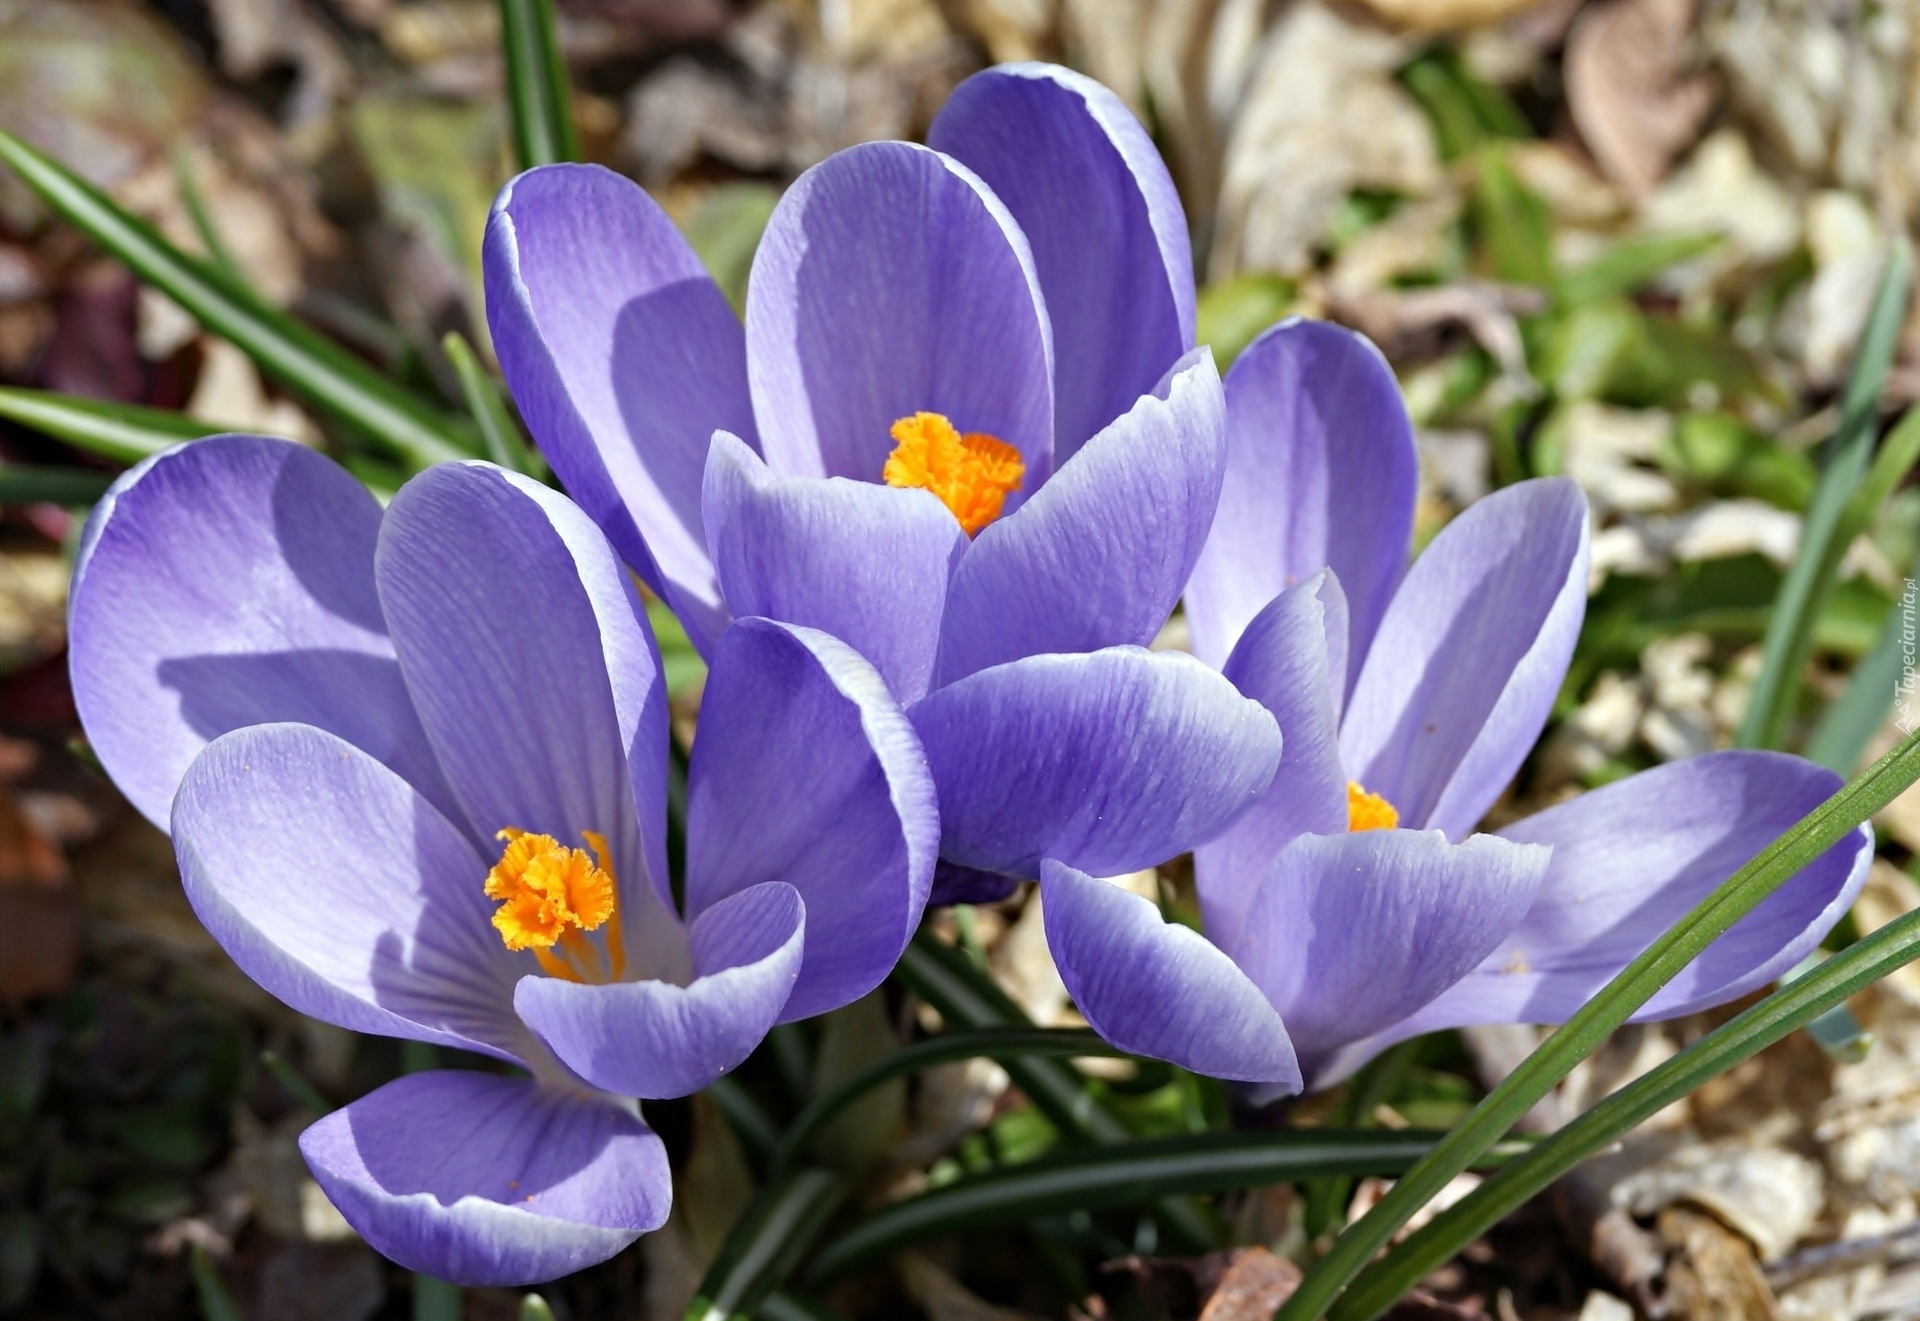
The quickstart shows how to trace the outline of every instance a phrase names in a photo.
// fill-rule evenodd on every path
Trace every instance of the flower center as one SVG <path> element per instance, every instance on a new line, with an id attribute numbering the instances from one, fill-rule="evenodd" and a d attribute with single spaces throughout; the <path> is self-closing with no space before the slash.
<path id="1" fill-rule="evenodd" d="M 1006 495 L 1021 486 L 1025 466 L 1017 449 L 988 434 L 958 432 L 946 416 L 930 412 L 919 412 L 895 421 L 889 433 L 897 445 L 884 464 L 883 481 L 894 488 L 918 488 L 930 491 L 950 510 L 970 537 L 1001 515 Z"/>
<path id="2" fill-rule="evenodd" d="M 496 838 L 505 842 L 502 855 L 485 879 L 485 896 L 502 902 L 491 919 L 508 950 L 531 950 L 547 974 L 578 982 L 603 982 L 623 974 L 625 959 L 616 900 L 616 887 L 606 839 L 595 832 L 582 832 L 593 853 L 563 845 L 551 836 L 508 827 L 497 832 Z M 605 952 L 583 934 L 605 927 Z"/>
<path id="3" fill-rule="evenodd" d="M 1394 828 L 1398 825 L 1399 815 L 1396 809 L 1382 796 L 1368 792 L 1356 781 L 1348 781 L 1347 791 L 1350 832 Z"/>

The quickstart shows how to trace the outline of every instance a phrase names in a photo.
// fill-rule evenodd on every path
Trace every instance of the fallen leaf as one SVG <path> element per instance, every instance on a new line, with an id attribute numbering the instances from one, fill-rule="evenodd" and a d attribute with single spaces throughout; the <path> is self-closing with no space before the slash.
<path id="1" fill-rule="evenodd" d="M 1747 1240 L 1709 1214 L 1673 1206 L 1660 1214 L 1657 1227 L 1661 1238 L 1675 1253 L 1665 1275 L 1666 1300 L 1672 1316 L 1688 1321 L 1770 1321 L 1778 1315 L 1776 1301 Z"/>
<path id="2" fill-rule="evenodd" d="M 1198 1321 L 1267 1321 L 1278 1306 L 1293 1294 L 1303 1276 L 1299 1267 L 1262 1247 L 1254 1246 L 1237 1251 L 1200 1313 Z"/>
<path id="3" fill-rule="evenodd" d="M 1606 174 L 1632 196 L 1644 196 L 1660 182 L 1673 158 L 1693 140 L 1718 94 L 1712 78 L 1689 72 L 1688 42 L 1694 25 L 1697 0 L 1607 0 L 1584 10 L 1569 33 L 1564 65 L 1568 107 L 1584 141 Z"/>

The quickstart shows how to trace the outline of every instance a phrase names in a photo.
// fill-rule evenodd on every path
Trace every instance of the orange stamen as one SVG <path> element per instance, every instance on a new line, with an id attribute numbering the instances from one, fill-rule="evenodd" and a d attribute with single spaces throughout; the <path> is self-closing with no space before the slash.
<path id="1" fill-rule="evenodd" d="M 891 487 L 927 489 L 944 503 L 970 537 L 1000 516 L 1007 495 L 1021 486 L 1025 466 L 1018 449 L 985 433 L 960 433 L 944 415 L 920 411 L 896 421 L 889 432 L 897 445 L 884 464 L 883 481 Z"/>
<path id="2" fill-rule="evenodd" d="M 1350 832 L 1379 829 L 1393 829 L 1398 825 L 1399 815 L 1396 809 L 1382 796 L 1368 792 L 1356 781 L 1348 781 L 1347 791 Z"/>
<path id="3" fill-rule="evenodd" d="M 501 902 L 491 920 L 508 949 L 533 951 L 544 972 L 573 981 L 605 981 L 609 970 L 599 951 L 583 934 L 608 924 L 608 952 L 617 977 L 624 968 L 624 952 L 617 925 L 616 889 L 604 836 L 587 834 L 598 860 L 581 849 L 564 846 L 550 836 L 509 828 L 498 831 L 496 838 L 506 842 L 500 859 L 485 879 L 485 895 Z"/>

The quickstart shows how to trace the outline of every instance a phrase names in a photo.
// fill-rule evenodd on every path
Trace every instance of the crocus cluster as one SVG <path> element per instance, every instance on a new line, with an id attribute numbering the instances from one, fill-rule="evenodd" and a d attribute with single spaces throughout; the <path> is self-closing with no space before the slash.
<path id="1" fill-rule="evenodd" d="M 844 640 L 875 664 L 920 734 L 936 781 L 944 828 L 935 901 L 999 897 L 1048 857 L 1101 875 L 1132 871 L 1185 851 L 1220 830 L 1270 782 L 1281 742 L 1267 711 L 1188 656 L 1145 651 L 1178 600 L 1211 526 L 1227 457 L 1223 391 L 1208 350 L 1194 348 L 1194 290 L 1185 220 L 1165 167 L 1139 123 L 1106 88 L 1053 65 L 1006 65 L 967 79 L 933 122 L 928 147 L 881 141 L 844 150 L 803 174 L 776 206 L 752 267 L 743 325 L 664 212 L 634 184 L 597 167 L 553 166 L 519 176 L 497 200 L 485 247 L 489 324 L 516 402 L 558 477 L 706 650 L 730 617 L 760 615 L 820 629 Z"/>
<path id="2" fill-rule="evenodd" d="M 811 629 L 748 618 L 719 634 L 688 784 L 684 905 L 675 905 L 666 865 L 667 711 L 657 652 L 632 580 L 594 524 L 560 494 L 484 463 L 440 466 L 408 482 L 384 511 L 358 481 L 324 457 L 287 441 L 228 435 L 173 449 L 128 472 L 96 510 L 75 568 L 71 614 L 74 695 L 97 754 L 136 806 L 173 835 L 186 893 L 202 922 L 246 973 L 293 1008 L 344 1028 L 462 1048 L 525 1071 L 440 1070 L 406 1075 L 317 1122 L 300 1141 L 316 1180 L 364 1238 L 399 1263 L 462 1283 L 518 1283 L 553 1277 L 606 1258 L 664 1220 L 671 1196 L 665 1155 L 634 1100 L 687 1095 L 739 1064 L 773 1025 L 846 1004 L 880 983 L 919 921 L 940 835 L 931 781 L 913 732 L 873 668 L 843 643 Z"/>
<path id="3" fill-rule="evenodd" d="M 1277 776 L 1251 810 L 1195 854 L 1205 935 L 1165 922 L 1150 903 L 1061 862 L 1044 865 L 1042 887 L 1050 947 L 1079 1009 L 1112 1042 L 1275 1095 L 1334 1082 L 1388 1044 L 1424 1032 L 1479 1023 L 1562 1021 L 1714 887 L 1840 786 L 1834 774 L 1792 755 L 1725 751 L 1662 766 L 1588 792 L 1486 835 L 1472 833 L 1518 770 L 1551 713 L 1582 625 L 1588 573 L 1588 506 L 1568 479 L 1525 481 L 1477 502 L 1440 532 L 1408 570 L 1417 456 L 1392 371 L 1364 338 L 1322 323 L 1291 321 L 1266 332 L 1227 374 L 1229 462 L 1221 508 L 1185 599 L 1195 652 L 1274 713 L 1286 739 Z M 1639 1010 L 1639 1019 L 1670 1017 L 1727 1001 L 1779 977 L 1814 947 L 1853 902 L 1873 856 L 1865 825 L 1777 890 Z"/>
<path id="4" fill-rule="evenodd" d="M 593 166 L 531 170 L 500 194 L 484 246 L 490 327 L 517 405 L 572 500 L 485 463 L 431 468 L 382 506 L 330 460 L 285 441 L 225 436 L 171 450 L 126 473 L 95 512 L 75 567 L 71 613 L 73 689 L 95 750 L 134 805 L 173 836 L 189 900 L 238 965 L 290 1006 L 343 1027 L 461 1048 L 493 1064 L 407 1075 L 315 1123 L 300 1143 L 319 1184 L 373 1246 L 406 1266 L 467 1283 L 539 1281 L 606 1258 L 666 1217 L 670 1177 L 638 1101 L 690 1094 L 739 1064 L 774 1025 L 849 1003 L 885 978 L 930 901 L 991 898 L 1039 878 L 1051 948 L 1080 1009 L 1113 1042 L 1273 1094 L 1334 1081 L 1391 1040 L 1445 1025 L 1562 1018 L 1690 904 L 1833 788 L 1834 776 L 1788 756 L 1731 752 L 1647 772 L 1485 835 L 1472 834 L 1541 732 L 1584 612 L 1588 511 L 1571 482 L 1526 482 L 1474 505 L 1407 571 L 1415 484 L 1414 442 L 1390 371 L 1365 341 L 1324 325 L 1283 324 L 1243 353 L 1223 383 L 1195 335 L 1187 227 L 1166 170 L 1141 127 L 1108 90 L 1057 67 L 1014 64 L 968 79 L 933 123 L 928 146 L 872 142 L 809 169 L 780 200 L 754 262 L 743 325 L 662 210 L 634 185 Z M 1668 1015 L 1731 998 L 1780 974 L 1838 919 L 1863 878 L 1872 843 L 1863 827 L 1736 926 L 1642 1012 Z M 688 778 L 683 888 L 667 872 L 668 721 L 659 658 L 630 570 L 677 612 L 710 667 Z M 1101 879 L 1195 850 L 1205 937 Z M 1147 650 L 1184 592 L 1195 655 Z"/>

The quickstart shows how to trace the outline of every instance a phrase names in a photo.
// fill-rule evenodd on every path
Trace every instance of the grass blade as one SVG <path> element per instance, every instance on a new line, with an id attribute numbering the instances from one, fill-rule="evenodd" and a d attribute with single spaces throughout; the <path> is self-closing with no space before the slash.
<path id="1" fill-rule="evenodd" d="M 1275 1315 L 1276 1321 L 1308 1321 L 1319 1316 L 1412 1215 L 1507 1132 L 1545 1094 L 1725 930 L 1804 867 L 1920 778 L 1920 736 L 1906 739 L 1859 778 L 1846 785 L 1752 859 L 1657 940 L 1533 1052 L 1368 1213 L 1344 1231 Z"/>
<path id="2" fill-rule="evenodd" d="M 131 214 L 67 167 L 10 133 L 0 130 L 0 162 L 10 166 L 45 205 L 182 307 L 206 329 L 238 346 L 268 375 L 340 417 L 416 467 L 471 454 L 467 425 L 405 389 L 311 328 L 266 303 L 210 263 L 180 251 L 143 220 Z"/>
<path id="3" fill-rule="evenodd" d="M 503 51 L 505 57 L 514 146 L 518 165 L 523 170 L 557 162 L 579 160 L 581 151 L 569 104 L 568 79 L 557 36 L 554 0 L 500 0 Z"/>
<path id="4" fill-rule="evenodd" d="M 457 1285 L 425 1274 L 413 1273 L 413 1321 L 461 1321 L 463 1310 L 462 1289 Z"/>
<path id="5" fill-rule="evenodd" d="M 1760 671 L 1735 738 L 1736 747 L 1777 748 L 1782 744 L 1799 691 L 1802 673 L 1811 650 L 1814 626 L 1830 591 L 1847 542 L 1843 538 L 1874 447 L 1877 405 L 1889 374 L 1906 306 L 1912 269 L 1911 250 L 1903 238 L 1891 250 L 1843 393 L 1840 423 L 1827 448 L 1822 474 L 1803 524 L 1800 543 L 1768 623 Z"/>
<path id="6" fill-rule="evenodd" d="M 1380 1314 L 1429 1271 L 1589 1156 L 1598 1153 L 1655 1113 L 1842 1003 L 1861 988 L 1920 956 L 1920 912 L 1907 914 L 1852 945 L 1610 1096 L 1499 1170 L 1486 1183 L 1391 1250 L 1332 1310 L 1333 1321 L 1365 1321 Z"/>
<path id="7" fill-rule="evenodd" d="M 1853 772 L 1871 741 L 1897 703 L 1910 643 L 1907 630 L 1913 625 L 1911 597 L 1905 594 L 1894 604 L 1871 651 L 1856 666 L 1843 693 L 1825 710 L 1803 752 L 1809 759 L 1846 777 Z M 1909 582 L 1920 577 L 1920 560 L 1910 571 Z"/>
<path id="8" fill-rule="evenodd" d="M 11 464 L 0 464 L 0 506 L 45 503 L 77 508 L 90 506 L 104 494 L 113 481 L 113 474 L 90 469 Z"/>
<path id="9" fill-rule="evenodd" d="M 517 425 L 505 406 L 498 386 L 482 366 L 467 340 L 457 332 L 449 332 L 443 337 L 442 346 L 459 381 L 466 406 L 480 432 L 486 456 L 501 467 L 543 479 L 546 474 L 546 466 L 524 442 Z"/>
<path id="10" fill-rule="evenodd" d="M 889 1205 L 864 1218 L 817 1253 L 804 1276 L 809 1285 L 824 1282 L 869 1259 L 919 1239 L 1074 1210 L 1143 1205 L 1172 1196 L 1221 1192 L 1337 1175 L 1391 1175 L 1403 1171 L 1431 1150 L 1439 1134 L 1419 1131 L 1302 1129 L 1255 1131 L 1217 1131 L 1101 1147 L 1069 1148 L 1025 1163 L 966 1178 Z M 1492 1157 L 1497 1162 L 1526 1149 L 1526 1144 L 1513 1144 Z"/>
<path id="11" fill-rule="evenodd" d="M 924 1071 L 940 1064 L 986 1057 L 1002 1063 L 1026 1058 L 1102 1056 L 1130 1058 L 1129 1053 L 1113 1047 L 1088 1030 L 1004 1027 L 949 1033 L 913 1043 L 885 1055 L 844 1078 L 813 1099 L 791 1123 L 773 1151 L 771 1169 L 774 1175 L 782 1174 L 805 1149 L 809 1141 L 844 1108 L 866 1092 L 892 1079 Z"/>
<path id="12" fill-rule="evenodd" d="M 203 1321 L 245 1321 L 244 1316 L 223 1281 L 216 1265 L 204 1247 L 195 1244 L 191 1250 L 189 1263 L 197 1294 Z"/>
<path id="13" fill-rule="evenodd" d="M 762 1300 L 782 1285 L 795 1269 L 845 1195 L 845 1187 L 835 1175 L 818 1169 L 804 1171 L 770 1186 L 735 1225 L 684 1315 L 684 1321 L 746 1321 L 754 1316 Z"/>
<path id="14" fill-rule="evenodd" d="M 774 1292 L 761 1303 L 757 1314 L 761 1321 L 846 1321 L 843 1315 L 816 1298 L 789 1292 Z"/>
<path id="15" fill-rule="evenodd" d="M 184 440 L 196 439 L 223 430 L 173 411 L 15 387 L 0 387 L 0 416 L 91 453 L 131 465 Z"/>

